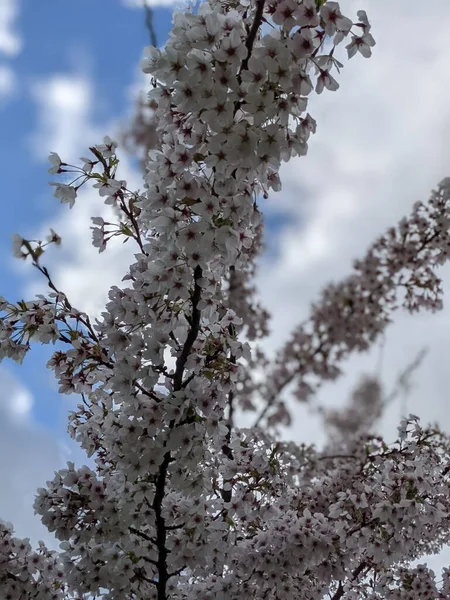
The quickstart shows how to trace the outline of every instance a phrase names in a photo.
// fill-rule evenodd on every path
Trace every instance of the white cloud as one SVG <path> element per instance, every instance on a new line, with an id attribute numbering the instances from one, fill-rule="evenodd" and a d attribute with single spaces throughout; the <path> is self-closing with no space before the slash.
<path id="1" fill-rule="evenodd" d="M 40 227 L 40 239 L 46 236 L 51 226 L 62 238 L 62 248 L 52 247 L 45 256 L 45 264 L 49 268 L 56 285 L 67 294 L 74 306 L 91 314 L 99 315 L 107 300 L 107 292 L 113 284 L 119 285 L 138 248 L 132 246 L 132 240 L 123 246 L 122 239 L 113 239 L 108 246 L 108 251 L 101 254 L 92 245 L 91 216 L 100 216 L 109 221 L 117 221 L 111 209 L 105 205 L 95 189 L 89 183 L 80 190 L 74 209 L 69 210 L 67 205 L 60 207 L 55 217 Z M 34 155 L 41 160 L 46 159 L 50 151 L 56 151 L 65 163 L 80 164 L 79 157 L 89 155 L 89 146 L 102 142 L 105 135 L 113 137 L 119 128 L 116 122 L 101 124 L 94 122 L 93 109 L 96 98 L 92 83 L 85 75 L 74 74 L 70 75 L 55 75 L 34 85 L 33 94 L 38 110 L 38 127 L 31 137 Z M 127 180 L 130 189 L 142 188 L 142 179 L 122 150 L 118 178 Z M 34 278 L 28 288 L 29 296 L 47 291 L 46 283 L 43 278 Z M 48 187 L 48 196 L 53 195 L 53 189 Z M 59 201 L 54 199 L 55 207 L 59 207 Z M 52 180 L 57 180 L 58 176 L 51 176 Z"/>
<path id="2" fill-rule="evenodd" d="M 7 58 L 12 58 L 20 52 L 22 45 L 22 40 L 14 27 L 19 11 L 19 0 L 0 0 L 0 56 L 3 54 Z M 16 77 L 11 67 L 6 64 L 0 64 L 0 105 L 11 98 L 11 96 L 15 90 L 17 85 Z"/>
<path id="3" fill-rule="evenodd" d="M 32 90 L 32 96 L 39 108 L 38 126 L 32 137 L 32 147 L 37 158 L 47 158 L 51 151 L 57 152 L 67 161 L 78 160 L 77 152 L 85 148 L 94 141 L 92 128 L 89 123 L 90 112 L 93 100 L 93 92 L 91 83 L 86 76 L 74 74 L 76 75 L 54 75 L 47 79 L 36 83 Z"/>
<path id="4" fill-rule="evenodd" d="M 92 246 L 91 223 L 91 216 L 100 216 L 113 223 L 116 219 L 109 207 L 105 206 L 95 190 L 87 188 L 81 191 L 74 208 L 70 212 L 66 205 L 59 211 L 58 216 L 41 229 L 41 239 L 51 226 L 62 238 L 61 248 L 51 248 L 43 258 L 58 288 L 66 293 L 73 305 L 93 316 L 99 315 L 107 301 L 107 293 L 112 285 L 121 285 L 121 281 L 133 259 L 133 254 L 139 250 L 137 246 L 133 247 L 131 241 L 124 245 L 122 239 L 113 239 L 108 245 L 107 251 L 99 254 L 97 249 Z M 46 282 L 42 279 L 34 279 L 28 290 L 28 294 L 31 298 L 36 293 L 43 293 L 47 291 Z M 120 177 L 128 178 L 132 186 L 132 173 L 126 168 L 121 171 Z"/>
<path id="5" fill-rule="evenodd" d="M 19 10 L 19 0 L 1 0 L 0 5 L 0 53 L 3 53 L 9 56 L 15 56 L 21 49 L 22 45 L 22 41 L 19 35 L 15 29 L 15 22 L 17 18 Z"/>
<path id="6" fill-rule="evenodd" d="M 5 418 L 20 421 L 23 423 L 27 421 L 33 404 L 33 400 L 30 391 L 16 381 L 9 371 L 3 367 L 0 367 L 2 385 L 0 393 L 0 412 Z"/>

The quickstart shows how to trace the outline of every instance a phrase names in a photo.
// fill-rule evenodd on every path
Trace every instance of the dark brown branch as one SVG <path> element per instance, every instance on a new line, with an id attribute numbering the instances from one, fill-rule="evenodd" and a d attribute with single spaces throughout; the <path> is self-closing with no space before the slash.
<path id="1" fill-rule="evenodd" d="M 153 504 L 153 508 L 155 512 L 156 534 L 156 544 L 158 553 L 157 566 L 158 572 L 157 593 L 158 600 L 167 600 L 166 592 L 166 588 L 169 577 L 167 566 L 167 560 L 168 550 L 166 545 L 167 533 L 164 516 L 162 516 L 163 504 L 168 467 L 171 461 L 171 455 L 168 451 L 165 455 L 159 471 L 156 483 L 156 490 Z"/>
<path id="2" fill-rule="evenodd" d="M 169 578 L 175 576 L 180 575 L 182 572 L 186 567 L 187 566 L 184 566 L 171 573 L 169 573 Z"/>
<path id="3" fill-rule="evenodd" d="M 194 290 L 192 296 L 192 315 L 190 321 L 190 328 L 181 353 L 176 362 L 176 368 L 174 376 L 174 391 L 179 391 L 182 387 L 184 370 L 187 359 L 194 343 L 198 335 L 200 327 L 200 317 L 201 313 L 197 306 L 200 300 L 201 294 L 201 288 L 198 282 L 202 275 L 202 269 L 198 264 L 194 270 Z"/>
<path id="4" fill-rule="evenodd" d="M 255 428 L 259 426 L 262 420 L 266 415 L 269 410 L 273 405 L 277 398 L 284 388 L 292 382 L 298 374 L 298 372 L 292 372 L 291 374 L 287 375 L 276 391 L 267 400 L 265 406 L 256 420 L 253 426 Z M 324 342 L 322 340 L 317 349 L 312 353 L 311 357 L 314 357 L 322 350 Z"/>
<path id="5" fill-rule="evenodd" d="M 154 543 L 155 539 L 143 532 L 137 529 L 132 526 L 129 526 L 129 528 L 130 532 L 136 535 L 137 535 L 147 541 Z"/>
<path id="6" fill-rule="evenodd" d="M 352 581 L 357 578 L 366 567 L 368 565 L 367 564 L 364 560 L 352 573 L 351 579 Z M 336 592 L 332 597 L 331 600 L 339 600 L 343 597 L 344 593 L 344 589 L 341 581 L 339 584 L 338 588 Z"/>
<path id="7" fill-rule="evenodd" d="M 68 311 L 72 311 L 73 308 L 66 295 L 59 290 L 52 281 L 51 277 L 47 268 L 42 266 L 37 262 L 36 258 L 33 257 L 33 266 L 39 270 L 43 274 L 47 280 L 48 286 L 57 294 L 63 297 L 65 306 Z M 93 340 L 98 343 L 99 340 L 90 322 L 89 318 L 88 316 L 85 321 L 79 314 L 76 318 L 86 327 L 90 334 Z"/>
<path id="8" fill-rule="evenodd" d="M 148 563 L 154 565 L 152 566 L 156 566 L 158 565 L 157 561 L 154 560 L 144 555 L 142 555 L 141 559 Z"/>
<path id="9" fill-rule="evenodd" d="M 243 61 L 240 69 L 240 73 L 248 68 L 248 62 L 251 55 L 254 43 L 260 26 L 263 18 L 263 14 L 265 2 L 265 0 L 257 0 L 256 5 L 256 9 L 254 19 L 248 36 L 245 44 L 248 51 L 247 57 Z"/>
<path id="10" fill-rule="evenodd" d="M 233 427 L 233 422 L 234 406 L 233 402 L 234 398 L 234 392 L 230 391 L 228 395 L 228 419 L 227 428 L 226 443 L 222 446 L 222 450 L 224 454 L 229 460 L 233 460 L 233 453 L 230 446 L 231 442 L 231 435 Z M 228 490 L 222 489 L 221 494 L 224 502 L 231 502 L 232 496 L 232 489 Z M 234 335 L 234 326 L 230 324 L 228 328 L 230 335 Z M 230 360 L 231 364 L 236 364 L 236 357 L 231 353 Z"/>
<path id="11" fill-rule="evenodd" d="M 157 596 L 158 600 L 167 600 L 166 589 L 168 580 L 173 574 L 168 573 L 167 562 L 168 550 L 166 545 L 168 528 L 162 515 L 164 497 L 169 464 L 173 461 L 170 451 L 165 454 L 157 477 L 155 495 L 152 506 L 155 512 L 156 534 L 156 544 L 158 552 L 157 568 L 158 568 Z M 194 270 L 194 290 L 191 297 L 192 305 L 192 314 L 189 320 L 190 328 L 181 353 L 176 362 L 173 390 L 178 391 L 182 389 L 183 385 L 183 377 L 185 366 L 191 350 L 200 330 L 200 323 L 201 311 L 197 308 L 201 297 L 201 288 L 198 282 L 202 275 L 202 269 L 198 264 Z M 169 425 L 172 429 L 175 424 L 173 420 Z"/>

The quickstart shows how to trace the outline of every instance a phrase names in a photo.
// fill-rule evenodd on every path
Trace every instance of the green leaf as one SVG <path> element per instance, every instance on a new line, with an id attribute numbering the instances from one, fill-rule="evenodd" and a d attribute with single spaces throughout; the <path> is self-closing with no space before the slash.
<path id="1" fill-rule="evenodd" d="M 133 232 L 132 231 L 126 223 L 122 222 L 120 224 L 120 229 L 121 233 L 127 236 L 131 237 L 133 236 Z"/>

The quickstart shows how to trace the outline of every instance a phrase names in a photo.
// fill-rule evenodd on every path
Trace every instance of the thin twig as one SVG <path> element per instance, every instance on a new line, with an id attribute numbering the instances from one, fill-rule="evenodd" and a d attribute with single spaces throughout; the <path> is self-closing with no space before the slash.
<path id="1" fill-rule="evenodd" d="M 251 55 L 254 43 L 256 39 L 257 33 L 262 22 L 265 0 L 257 0 L 256 9 L 254 19 L 248 36 L 245 44 L 248 51 L 247 57 L 243 61 L 240 69 L 239 76 L 242 71 L 247 69 L 249 59 Z"/>
<path id="2" fill-rule="evenodd" d="M 201 294 L 201 288 L 198 282 L 202 275 L 202 269 L 198 264 L 194 271 L 194 289 L 192 297 L 192 314 L 189 332 L 180 355 L 177 359 L 176 364 L 176 368 L 174 376 L 174 391 L 178 391 L 182 388 L 184 369 L 191 350 L 199 332 L 200 326 L 200 319 L 201 313 L 197 306 L 200 300 Z"/>
<path id="3" fill-rule="evenodd" d="M 153 9 L 148 5 L 146 0 L 143 0 L 143 5 L 145 13 L 145 24 L 148 31 L 149 35 L 150 42 L 152 46 L 157 47 L 157 38 L 156 33 L 154 28 L 153 17 Z"/>
<path id="4" fill-rule="evenodd" d="M 352 581 L 357 578 L 367 565 L 367 564 L 364 560 L 352 573 L 351 579 Z M 338 588 L 336 592 L 332 597 L 331 600 L 339 600 L 343 597 L 344 593 L 344 589 L 341 581 L 339 584 Z"/>

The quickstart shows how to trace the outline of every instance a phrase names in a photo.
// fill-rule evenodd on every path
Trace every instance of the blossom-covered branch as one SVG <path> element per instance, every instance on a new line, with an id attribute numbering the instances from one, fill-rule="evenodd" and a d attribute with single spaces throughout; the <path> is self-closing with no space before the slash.
<path id="1" fill-rule="evenodd" d="M 450 258 L 450 178 L 445 178 L 433 192 L 427 203 L 417 202 L 410 216 L 401 220 L 397 226 L 391 228 L 374 242 L 362 260 L 355 261 L 353 273 L 340 283 L 328 285 L 324 290 L 319 301 L 313 305 L 309 319 L 294 330 L 289 340 L 277 354 L 277 359 L 258 390 L 261 395 L 263 407 L 256 422 L 259 426 L 265 418 L 269 424 L 290 423 L 290 416 L 280 395 L 287 385 L 295 383 L 294 396 L 301 401 L 305 400 L 316 391 L 323 381 L 336 379 L 341 373 L 340 363 L 353 352 L 366 351 L 391 322 L 393 312 L 400 306 L 413 313 L 423 309 L 436 311 L 442 308 L 442 289 L 437 270 Z"/>
<path id="2" fill-rule="evenodd" d="M 413 561 L 448 544 L 450 442 L 438 430 L 421 428 L 413 416 L 401 423 L 398 441 L 390 447 L 377 437 L 360 436 L 349 455 L 327 456 L 313 448 L 280 441 L 258 429 L 239 429 L 233 422 L 234 400 L 251 385 L 248 370 L 260 357 L 248 344 L 266 334 L 266 315 L 252 299 L 251 277 L 263 227 L 257 199 L 280 187 L 280 162 L 304 155 L 316 122 L 306 111 L 309 94 L 339 87 L 332 74 L 342 66 L 334 56 L 335 47 L 346 39 L 348 55 L 368 56 L 374 43 L 365 11 L 359 11 L 357 23 L 341 14 L 338 3 L 309 0 L 276 0 L 232 3 L 208 0 L 195 13 L 178 13 L 165 49 L 148 48 L 141 67 L 153 76 L 149 98 L 157 125 L 158 144 L 147 157 L 144 194 L 132 192 L 118 176 L 119 162 L 112 139 L 90 148 L 93 158 L 84 158 L 82 167 L 65 164 L 53 153 L 51 173 L 75 174 L 74 181 L 56 184 L 55 196 L 73 207 L 80 186 L 91 183 L 115 210 L 117 224 L 93 217 L 93 243 L 102 253 L 112 237 L 121 236 L 135 244 L 135 261 L 122 278 L 128 287 L 112 287 L 105 310 L 94 324 L 71 306 L 40 262 L 43 244 L 20 239 L 16 253 L 30 256 L 54 291 L 34 303 L 1 301 L 1 356 L 21 360 L 33 342 L 64 341 L 71 349 L 57 350 L 49 361 L 63 392 L 80 394 L 83 401 L 69 417 L 69 433 L 95 461 L 94 469 L 69 463 L 38 491 L 34 510 L 61 542 L 57 556 L 42 548 L 37 560 L 28 543 L 13 537 L 10 525 L 0 526 L 0 594 L 6 598 L 85 599 L 100 595 L 106 600 L 231 600 L 246 597 L 255 599 L 402 598 L 411 590 L 433 589 L 444 597 L 450 588 L 446 572 L 439 591 L 432 572 L 407 567 Z M 336 361 L 350 348 L 365 348 L 386 324 L 396 286 L 404 285 L 406 305 L 412 309 L 418 302 L 440 304 L 428 253 L 442 249 L 440 236 L 428 231 L 427 207 L 417 207 L 413 230 L 405 223 L 374 245 L 370 261 L 356 265 L 377 304 L 369 314 L 375 322 L 366 326 L 367 291 L 356 275 L 339 288 L 329 288 L 312 321 L 321 337 L 320 352 L 332 341 L 329 312 L 341 318 L 340 299 L 355 323 L 336 350 Z M 268 395 L 283 388 L 285 371 L 276 371 Z M 441 211 L 447 187 L 442 185 L 433 202 Z M 398 263 L 415 266 L 401 282 Z M 311 333 L 296 334 L 297 354 Z M 330 377 L 331 367 L 312 370 L 318 377 Z M 395 279 L 394 287 L 378 272 L 383 269 Z"/>

